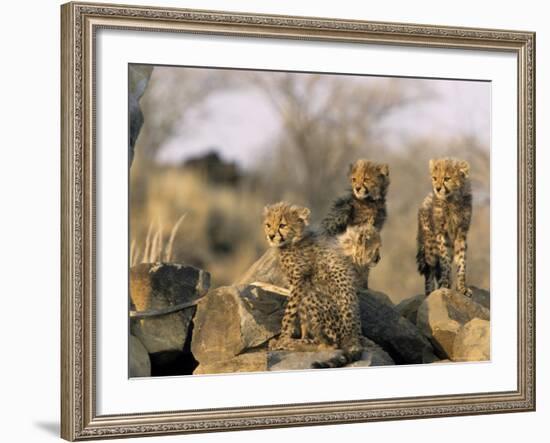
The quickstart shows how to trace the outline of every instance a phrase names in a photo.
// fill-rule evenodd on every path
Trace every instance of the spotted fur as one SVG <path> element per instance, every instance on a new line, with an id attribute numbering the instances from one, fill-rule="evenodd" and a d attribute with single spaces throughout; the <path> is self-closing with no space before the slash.
<path id="1" fill-rule="evenodd" d="M 290 284 L 290 294 L 283 318 L 280 337 L 270 343 L 270 349 L 301 350 L 307 347 L 341 349 L 340 353 L 335 357 L 325 361 L 314 362 L 313 367 L 338 367 L 359 359 L 363 350 L 359 304 L 356 290 L 355 275 L 350 260 L 341 253 L 340 249 L 323 237 L 308 228 L 309 218 L 309 209 L 281 202 L 266 207 L 264 211 L 264 228 L 267 240 L 270 245 L 277 248 L 282 271 Z M 300 325 L 300 333 L 296 332 L 298 321 Z"/>
<path id="2" fill-rule="evenodd" d="M 424 200 L 418 212 L 417 255 L 418 271 L 425 277 L 425 294 L 431 293 L 437 286 L 441 288 L 450 288 L 452 267 L 451 255 L 457 267 L 456 276 L 456 287 L 459 292 L 470 297 L 471 291 L 466 285 L 466 263 L 467 235 L 471 221 L 472 209 L 471 185 L 469 178 L 469 165 L 467 161 L 445 158 L 430 160 L 429 167 L 432 178 L 432 191 Z"/>
<path id="3" fill-rule="evenodd" d="M 390 181 L 389 176 L 389 166 L 364 159 L 360 159 L 350 166 L 349 174 L 350 190 L 348 194 L 335 200 L 330 210 L 321 223 L 323 233 L 329 237 L 344 235 L 349 227 L 373 226 L 380 233 L 387 217 L 386 196 Z M 360 277 L 360 285 L 368 288 L 368 273 L 369 267 L 359 267 L 358 271 L 364 270 Z M 353 234 L 347 237 L 346 243 L 351 247 L 350 239 L 354 238 L 361 241 L 362 235 Z M 356 243 L 355 252 L 357 253 L 363 243 Z M 366 255 L 369 250 L 365 250 Z"/>
<path id="4" fill-rule="evenodd" d="M 329 212 L 322 222 L 323 231 L 331 236 L 343 233 L 349 225 L 353 226 L 370 224 L 376 227 L 379 232 L 385 223 L 387 213 L 386 208 L 386 196 L 389 185 L 389 165 L 376 163 L 368 160 L 360 159 L 350 166 L 349 177 L 351 188 L 348 194 L 337 199 L 333 204 Z"/>
<path id="5" fill-rule="evenodd" d="M 369 224 L 367 225 L 353 226 L 349 226 L 344 233 L 340 234 L 337 238 L 338 244 L 344 255 L 350 258 L 357 275 L 357 282 L 360 287 L 367 289 L 369 272 L 371 268 L 377 265 L 381 258 L 381 239 L 379 231 L 373 226 Z"/>

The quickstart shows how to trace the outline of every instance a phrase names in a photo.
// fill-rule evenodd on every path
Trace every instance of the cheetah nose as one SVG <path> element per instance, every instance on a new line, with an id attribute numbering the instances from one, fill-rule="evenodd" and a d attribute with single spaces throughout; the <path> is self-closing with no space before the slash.
<path id="1" fill-rule="evenodd" d="M 442 188 L 440 187 L 436 187 L 436 191 L 439 192 L 440 192 Z"/>
<path id="2" fill-rule="evenodd" d="M 267 236 L 270 238 L 268 239 L 273 240 L 275 236 L 274 234 L 271 234 Z"/>
<path id="3" fill-rule="evenodd" d="M 359 192 L 361 189 L 361 187 L 357 187 L 355 188 L 356 192 Z"/>

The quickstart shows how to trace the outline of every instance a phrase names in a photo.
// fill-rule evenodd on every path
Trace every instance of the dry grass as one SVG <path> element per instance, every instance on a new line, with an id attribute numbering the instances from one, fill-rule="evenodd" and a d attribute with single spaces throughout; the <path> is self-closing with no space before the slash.
<path id="1" fill-rule="evenodd" d="M 165 241 L 162 224 L 159 218 L 156 227 L 152 221 L 149 225 L 143 247 L 140 246 L 141 243 L 134 238 L 131 242 L 130 251 L 130 266 L 134 266 L 140 263 L 171 262 L 174 258 L 173 253 L 176 236 L 181 225 L 185 217 L 184 213 L 176 222 L 171 229 L 167 243 Z"/>
<path id="2" fill-rule="evenodd" d="M 132 257 L 168 257 L 172 261 L 190 264 L 208 270 L 212 275 L 214 285 L 231 284 L 263 252 L 264 240 L 260 229 L 261 211 L 265 203 L 257 191 L 245 185 L 236 188 L 222 185 L 214 185 L 207 182 L 200 175 L 178 168 L 152 166 L 146 177 L 145 191 L 139 195 L 132 195 L 130 215 L 131 238 L 146 239 L 138 255 L 136 246 Z M 177 220 L 181 213 L 186 214 L 184 223 L 176 223 L 171 230 L 157 220 Z M 163 245 L 166 238 L 172 239 Z M 132 177 L 135 181 L 141 178 Z M 156 223 L 148 222 L 157 219 Z"/>

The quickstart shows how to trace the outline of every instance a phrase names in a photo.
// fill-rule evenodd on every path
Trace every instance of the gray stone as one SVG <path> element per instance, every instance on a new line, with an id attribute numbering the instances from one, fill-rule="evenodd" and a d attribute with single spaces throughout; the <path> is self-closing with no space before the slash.
<path id="1" fill-rule="evenodd" d="M 456 336 L 453 347 L 452 355 L 450 356 L 453 361 L 486 361 L 490 360 L 490 321 L 475 318 L 464 325 L 460 330 Z"/>
<path id="2" fill-rule="evenodd" d="M 425 294 L 418 294 L 418 295 L 405 299 L 396 305 L 396 309 L 400 314 L 411 322 L 411 323 L 416 324 L 417 313 L 418 309 L 426 297 Z"/>
<path id="3" fill-rule="evenodd" d="M 277 371 L 300 370 L 312 369 L 312 364 L 317 361 L 326 360 L 338 355 L 342 351 L 334 350 L 323 350 L 319 351 L 308 351 L 302 352 L 280 351 L 268 352 L 268 369 L 271 371 Z"/>
<path id="4" fill-rule="evenodd" d="M 475 302 L 490 310 L 490 292 L 484 289 L 478 288 L 474 286 L 469 286 L 472 291 L 472 295 L 471 299 Z"/>
<path id="5" fill-rule="evenodd" d="M 258 282 L 268 283 L 280 287 L 287 288 L 288 284 L 286 279 L 282 273 L 279 264 L 278 253 L 276 248 L 269 248 L 247 271 L 244 275 L 239 278 L 235 283 L 237 285 L 245 285 Z"/>
<path id="6" fill-rule="evenodd" d="M 365 349 L 362 355 L 361 359 L 348 365 L 348 367 L 361 367 L 380 366 L 395 365 L 395 363 L 391 357 L 383 348 L 372 341 L 365 338 L 366 345 Z"/>
<path id="7" fill-rule="evenodd" d="M 420 329 L 432 342 L 442 358 L 450 358 L 453 354 L 453 347 L 456 336 L 464 325 L 475 318 L 485 320 L 489 320 L 490 316 L 489 310 L 471 299 L 455 291 L 447 289 L 438 289 L 430 294 L 421 305 L 418 310 L 417 319 L 417 325 Z"/>
<path id="8" fill-rule="evenodd" d="M 130 65 L 129 70 L 129 122 L 130 126 L 129 131 L 129 165 L 131 166 L 134 155 L 134 147 L 144 121 L 143 114 L 139 102 L 146 89 L 153 70 L 153 67 L 149 65 Z"/>
<path id="9" fill-rule="evenodd" d="M 320 351 L 300 352 L 278 351 L 267 352 L 268 358 L 267 362 L 269 371 L 281 371 L 301 369 L 310 369 L 313 362 L 326 360 L 339 355 L 341 350 L 318 350 Z M 345 367 L 365 367 L 391 365 L 395 364 L 387 352 L 371 340 L 365 339 L 365 348 L 360 360 L 349 364 Z"/>
<path id="10" fill-rule="evenodd" d="M 429 363 L 437 359 L 431 344 L 422 334 L 417 327 L 401 315 L 396 308 L 385 303 L 370 291 L 361 290 L 359 294 L 363 334 L 383 348 L 397 364 L 406 364 Z"/>
<path id="11" fill-rule="evenodd" d="M 131 331 L 143 344 L 149 353 L 172 351 L 182 351 L 188 336 L 192 319 L 196 308 L 192 305 L 203 295 L 210 285 L 210 277 L 208 273 L 194 267 L 174 264 L 154 263 L 156 264 L 140 264 L 130 269 L 130 293 L 132 305 L 136 312 L 141 313 L 155 311 L 163 311 L 182 304 L 191 304 L 187 308 L 171 313 L 152 317 L 131 319 Z"/>
<path id="12" fill-rule="evenodd" d="M 151 376 L 151 365 L 149 355 L 147 351 L 141 342 L 137 337 L 130 335 L 129 340 L 129 377 L 147 377 Z"/>
<path id="13" fill-rule="evenodd" d="M 194 356 L 201 365 L 217 361 L 227 361 L 247 350 L 266 344 L 268 340 L 280 333 L 281 323 L 284 312 L 287 291 L 273 286 L 268 291 L 263 287 L 255 285 L 242 285 L 238 286 L 221 287 L 211 291 L 198 305 L 195 317 L 191 349 Z"/>

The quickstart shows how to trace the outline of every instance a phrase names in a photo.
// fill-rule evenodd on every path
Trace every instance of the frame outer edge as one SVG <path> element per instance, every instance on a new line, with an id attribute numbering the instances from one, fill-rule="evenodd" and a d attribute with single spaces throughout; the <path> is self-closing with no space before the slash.
<path id="1" fill-rule="evenodd" d="M 74 220 L 73 194 L 74 174 L 72 169 L 73 165 L 73 155 L 75 147 L 74 138 L 74 124 L 73 120 L 75 87 L 73 74 L 74 70 L 74 10 L 72 4 L 63 4 L 60 9 L 61 17 L 61 117 L 61 241 L 61 338 L 61 396 L 60 400 L 61 416 L 60 434 L 63 439 L 70 441 L 74 441 L 76 437 L 76 424 L 74 419 L 75 401 L 75 369 L 74 315 L 73 311 L 74 303 L 73 272 L 74 242 L 73 230 Z"/>
<path id="2" fill-rule="evenodd" d="M 62 248 L 61 253 L 61 437 L 69 441 L 108 438 L 179 434 L 326 424 L 528 411 L 535 410 L 535 341 L 534 332 L 535 310 L 534 260 L 535 220 L 535 34 L 530 32 L 489 30 L 428 25 L 376 23 L 325 18 L 273 16 L 243 13 L 85 3 L 65 3 L 61 8 L 61 227 Z M 523 111 L 518 133 L 524 175 L 522 199 L 522 220 L 528 226 L 521 230 L 524 250 L 517 251 L 524 257 L 524 276 L 521 282 L 522 319 L 518 391 L 491 400 L 490 396 L 480 403 L 458 398 L 449 404 L 400 404 L 374 411 L 353 406 L 347 411 L 309 411 L 305 408 L 283 414 L 275 410 L 264 414 L 254 409 L 233 411 L 235 415 L 217 417 L 206 411 L 196 416 L 175 411 L 173 416 L 160 412 L 143 415 L 124 414 L 110 417 L 95 417 L 93 362 L 93 312 L 93 282 L 89 281 L 91 269 L 87 261 L 93 251 L 90 225 L 93 221 L 93 198 L 88 195 L 93 174 L 90 163 L 93 158 L 86 151 L 90 142 L 90 104 L 88 70 L 90 53 L 88 25 L 89 17 L 130 20 L 145 19 L 151 22 L 204 24 L 206 28 L 197 33 L 210 33 L 208 27 L 217 27 L 224 34 L 222 27 L 230 26 L 228 34 L 234 34 L 257 36 L 275 29 L 284 28 L 281 38 L 317 39 L 325 30 L 329 40 L 344 34 L 361 42 L 368 37 L 389 35 L 392 44 L 408 44 L 434 47 L 479 47 L 489 50 L 506 50 L 518 54 L 520 80 L 519 85 L 520 106 L 518 111 Z"/>

